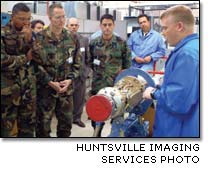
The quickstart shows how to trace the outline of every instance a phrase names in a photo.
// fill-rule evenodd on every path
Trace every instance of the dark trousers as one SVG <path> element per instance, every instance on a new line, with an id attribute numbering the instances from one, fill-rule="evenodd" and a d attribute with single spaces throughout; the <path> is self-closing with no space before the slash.
<path id="1" fill-rule="evenodd" d="M 101 137 L 102 130 L 105 124 L 105 122 L 96 122 L 92 120 L 91 119 L 91 124 L 94 129 L 93 137 Z"/>
<path id="2" fill-rule="evenodd" d="M 74 90 L 75 88 L 73 95 L 73 103 L 74 107 L 73 114 L 73 121 L 81 120 L 81 116 L 83 112 L 83 108 L 85 103 L 86 84 L 86 80 L 77 79 L 74 83 L 75 84 L 74 86 Z"/>

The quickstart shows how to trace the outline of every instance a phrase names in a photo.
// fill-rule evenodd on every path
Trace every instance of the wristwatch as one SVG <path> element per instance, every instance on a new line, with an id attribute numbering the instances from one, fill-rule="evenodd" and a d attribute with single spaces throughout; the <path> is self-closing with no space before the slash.
<path id="1" fill-rule="evenodd" d="M 150 95 L 153 100 L 155 100 L 154 94 L 157 89 L 155 88 L 151 91 Z"/>

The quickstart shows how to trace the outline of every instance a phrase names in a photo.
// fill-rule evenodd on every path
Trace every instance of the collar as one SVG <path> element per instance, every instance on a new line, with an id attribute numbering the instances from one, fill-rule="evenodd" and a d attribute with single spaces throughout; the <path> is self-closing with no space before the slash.
<path id="1" fill-rule="evenodd" d="M 47 29 L 46 27 L 46 33 L 48 37 L 54 40 L 58 40 L 57 39 L 53 33 L 52 32 L 50 28 L 50 27 L 49 25 Z M 61 37 L 60 40 L 63 40 L 65 38 L 67 31 L 65 28 L 63 28 L 61 33 Z"/>
<path id="2" fill-rule="evenodd" d="M 113 33 L 112 38 L 107 42 L 110 44 L 114 43 L 116 41 L 116 37 Z M 102 37 L 101 35 L 98 39 L 98 43 L 103 44 L 107 43 L 106 42 Z"/>
<path id="3" fill-rule="evenodd" d="M 147 37 L 153 33 L 153 29 L 150 29 L 146 35 L 144 36 L 143 34 L 145 33 L 140 29 L 139 28 L 138 33 L 140 37 L 145 37 L 143 38 Z"/>
<path id="4" fill-rule="evenodd" d="M 195 33 L 190 35 L 189 35 L 181 40 L 176 46 L 173 51 L 174 52 L 175 52 L 184 45 L 190 41 L 195 39 L 199 39 L 199 37 L 197 33 Z"/>

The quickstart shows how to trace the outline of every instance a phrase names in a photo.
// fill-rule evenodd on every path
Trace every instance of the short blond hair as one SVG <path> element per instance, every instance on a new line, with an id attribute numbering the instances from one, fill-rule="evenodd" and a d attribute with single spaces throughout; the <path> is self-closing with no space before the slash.
<path id="1" fill-rule="evenodd" d="M 177 5 L 172 7 L 171 7 L 167 9 L 167 10 L 163 12 L 160 18 L 161 19 L 162 19 L 169 16 L 173 16 L 176 23 L 177 22 L 182 22 L 187 25 L 190 26 L 194 26 L 195 21 L 194 16 L 191 9 L 188 7 L 184 5 Z"/>
<path id="2" fill-rule="evenodd" d="M 62 5 L 58 3 L 59 4 L 53 4 L 49 6 L 49 10 L 48 13 L 50 17 L 53 16 L 53 12 L 55 8 L 58 8 L 63 9 L 63 6 Z"/>

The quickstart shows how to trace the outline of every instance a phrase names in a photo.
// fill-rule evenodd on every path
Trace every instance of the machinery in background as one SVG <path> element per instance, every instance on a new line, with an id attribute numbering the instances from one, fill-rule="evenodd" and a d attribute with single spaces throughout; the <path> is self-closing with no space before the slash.
<path id="1" fill-rule="evenodd" d="M 109 119 L 112 119 L 112 125 L 111 132 L 109 137 L 147 137 L 149 134 L 149 122 L 143 119 L 142 117 L 151 105 L 153 101 L 151 100 L 143 100 L 142 95 L 145 89 L 149 86 L 153 87 L 155 86 L 154 82 L 149 74 L 143 71 L 138 69 L 131 68 L 124 71 L 118 75 L 115 81 L 114 87 L 106 87 L 100 90 L 97 94 L 93 96 L 87 101 L 86 106 L 86 111 L 89 117 L 97 123 L 96 128 L 99 128 L 99 124 Z"/>
<path id="2" fill-rule="evenodd" d="M 3 12 L 1 12 L 1 26 L 5 26 L 10 20 L 11 16 L 10 14 Z"/>

